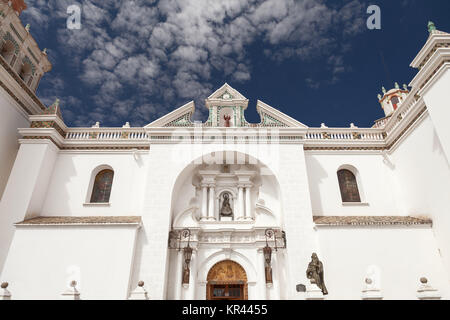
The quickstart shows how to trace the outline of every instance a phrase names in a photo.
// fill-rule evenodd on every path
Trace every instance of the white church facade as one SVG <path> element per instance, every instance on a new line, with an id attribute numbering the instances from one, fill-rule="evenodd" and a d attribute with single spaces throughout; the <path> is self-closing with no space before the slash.
<path id="1" fill-rule="evenodd" d="M 210 117 L 204 123 L 191 120 L 196 107 L 192 101 L 144 127 L 106 128 L 98 124 L 85 128 L 67 127 L 62 117 L 58 100 L 48 108 L 34 95 L 41 76 L 51 69 L 46 53 L 40 49 L 20 20 L 21 1 L 0 2 L 0 111 L 0 283 L 0 299 L 155 299 L 183 300 L 376 299 L 450 299 L 450 127 L 450 34 L 439 31 L 430 23 L 428 40 L 411 65 L 419 71 L 409 85 L 384 91 L 378 98 L 386 116 L 370 128 L 350 128 L 309 127 L 261 101 L 255 105 L 262 121 L 256 125 L 244 119 L 249 99 L 226 83 L 204 101 Z"/>

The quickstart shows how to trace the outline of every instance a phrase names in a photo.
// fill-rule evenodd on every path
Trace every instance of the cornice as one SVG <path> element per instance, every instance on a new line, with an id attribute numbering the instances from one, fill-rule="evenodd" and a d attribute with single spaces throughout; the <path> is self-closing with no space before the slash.
<path id="1" fill-rule="evenodd" d="M 439 71 L 443 64 L 450 62 L 450 48 L 438 48 L 434 53 L 425 66 L 423 66 L 412 80 L 411 79 L 410 85 L 416 92 L 421 90 L 433 76 L 435 74 Z"/>
<path id="2" fill-rule="evenodd" d="M 421 87 L 418 93 L 420 96 L 424 96 L 428 91 L 440 78 L 449 68 L 450 70 L 450 58 L 449 56 L 448 60 L 443 61 L 435 70 L 429 78 Z"/>
<path id="3" fill-rule="evenodd" d="M 27 139 L 42 137 L 50 137 L 61 150 L 149 150 L 152 144 L 265 144 L 269 145 L 280 144 L 295 144 L 303 147 L 306 152 L 378 152 L 390 149 L 398 143 L 403 136 L 408 134 L 422 115 L 426 114 L 426 107 L 422 98 L 416 101 L 408 96 L 404 103 L 393 115 L 383 129 L 373 128 L 313 128 L 293 127 L 259 128 L 239 127 L 235 128 L 173 127 L 117 128 L 67 128 L 62 120 L 54 115 L 37 115 L 29 118 L 39 127 L 18 130 Z"/>
<path id="4" fill-rule="evenodd" d="M 427 58 L 427 56 L 434 54 L 434 49 L 438 48 L 439 44 L 449 44 L 450 42 L 450 35 L 448 34 L 432 34 L 414 59 L 411 63 L 410 66 L 414 68 L 420 68 L 424 65 L 428 63 Z"/>
<path id="5" fill-rule="evenodd" d="M 187 114 L 192 115 L 195 111 L 195 105 L 194 101 L 192 101 L 188 103 L 181 107 L 176 109 L 168 114 L 152 122 L 144 127 L 145 128 L 159 127 L 163 127 L 171 122 L 176 120 L 181 117 Z"/>

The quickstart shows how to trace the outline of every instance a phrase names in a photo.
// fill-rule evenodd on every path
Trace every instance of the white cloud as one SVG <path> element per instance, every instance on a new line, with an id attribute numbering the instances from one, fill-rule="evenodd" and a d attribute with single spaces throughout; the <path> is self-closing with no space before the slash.
<path id="1" fill-rule="evenodd" d="M 177 103 L 192 99 L 200 100 L 211 94 L 213 71 L 240 83 L 251 80 L 251 60 L 246 50 L 248 46 L 256 42 L 262 42 L 267 46 L 261 54 L 275 61 L 280 61 L 289 57 L 306 61 L 325 54 L 332 50 L 336 53 L 327 61 L 335 81 L 346 68 L 341 53 L 348 48 L 348 44 L 339 42 L 338 36 L 349 37 L 363 31 L 365 11 L 360 1 L 353 0 L 341 7 L 328 5 L 324 0 L 175 0 L 153 1 L 79 0 L 82 10 L 82 30 L 58 29 L 58 48 L 79 72 L 78 76 L 85 86 L 96 89 L 96 95 L 91 97 L 92 105 L 79 107 L 79 115 L 73 115 L 77 124 L 88 120 L 86 115 L 99 118 L 91 120 L 131 118 L 142 124 L 175 107 Z M 66 17 L 66 7 L 74 1 L 62 0 L 30 0 L 23 17 L 43 29 L 50 28 L 52 20 Z M 45 93 L 52 96 L 62 94 L 64 86 L 55 86 L 53 91 Z M 131 86 L 139 92 L 134 98 L 127 95 L 124 89 Z M 311 87 L 320 86 L 313 79 L 305 81 Z M 200 104 L 196 109 L 206 111 Z M 62 79 L 58 74 L 52 77 Z"/>

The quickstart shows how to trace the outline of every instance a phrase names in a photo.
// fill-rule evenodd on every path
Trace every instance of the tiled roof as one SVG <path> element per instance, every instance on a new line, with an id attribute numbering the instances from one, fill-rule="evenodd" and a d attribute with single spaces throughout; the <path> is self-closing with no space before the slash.
<path id="1" fill-rule="evenodd" d="M 18 225 L 67 225 L 90 224 L 141 224 L 141 216 L 88 216 L 84 217 L 66 216 L 62 216 L 46 217 L 42 216 L 23 221 L 15 224 Z"/>
<path id="2" fill-rule="evenodd" d="M 313 219 L 316 225 L 425 225 L 432 224 L 432 220 L 424 218 L 417 218 L 406 216 L 314 216 Z"/>

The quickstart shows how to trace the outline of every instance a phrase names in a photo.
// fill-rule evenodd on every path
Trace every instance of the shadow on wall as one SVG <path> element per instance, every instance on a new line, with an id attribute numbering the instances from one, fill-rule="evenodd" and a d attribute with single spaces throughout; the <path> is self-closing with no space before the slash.
<path id="1" fill-rule="evenodd" d="M 307 157 L 306 161 L 307 163 L 307 174 L 309 182 L 309 186 L 311 197 L 311 203 L 313 214 L 319 213 L 324 211 L 323 210 L 321 199 L 322 199 L 319 185 L 321 184 L 323 180 L 327 179 L 329 177 L 327 172 L 323 168 L 321 164 L 313 157 Z"/>
<path id="2" fill-rule="evenodd" d="M 443 153 L 443 148 L 440 140 L 434 128 L 433 131 L 433 152 L 436 153 L 441 156 L 447 160 L 447 165 L 450 169 L 449 160 L 444 152 Z"/>
<path id="3" fill-rule="evenodd" d="M 49 184 L 44 201 L 42 208 L 43 210 L 46 206 L 46 201 L 56 201 L 53 199 L 57 198 L 59 203 L 63 206 L 62 211 L 59 215 L 71 215 L 72 213 L 70 206 L 71 200 L 70 188 L 71 182 L 73 178 L 77 177 L 81 173 L 77 173 L 72 157 L 69 162 L 68 159 L 64 159 L 64 170 L 57 170 L 58 163 L 59 159 L 57 158 L 54 167 L 52 176 L 50 177 Z M 52 186 L 52 182 L 54 182 L 55 180 L 59 187 L 56 190 L 52 189 L 56 186 Z M 50 213 L 42 212 L 41 211 L 42 216 Z"/>
<path id="4" fill-rule="evenodd" d="M 149 242 L 146 230 L 143 223 L 143 225 L 138 231 L 136 239 L 135 249 L 134 256 L 132 262 L 130 279 L 127 296 L 137 286 L 138 282 L 145 278 L 145 274 L 142 274 L 141 269 L 143 257 L 143 248 L 147 246 Z M 151 284 L 150 279 L 145 279 L 145 282 Z M 170 257 L 169 252 L 167 255 L 167 259 L 171 258 Z"/>

